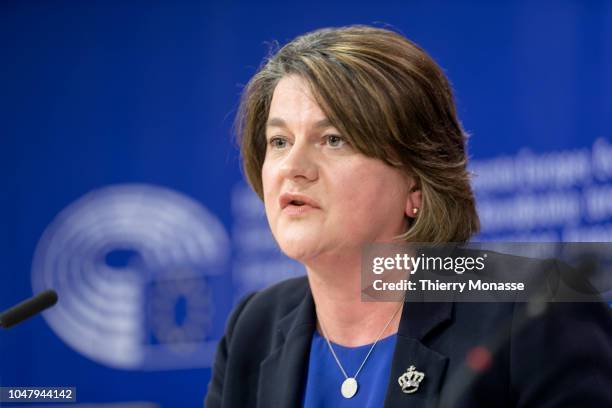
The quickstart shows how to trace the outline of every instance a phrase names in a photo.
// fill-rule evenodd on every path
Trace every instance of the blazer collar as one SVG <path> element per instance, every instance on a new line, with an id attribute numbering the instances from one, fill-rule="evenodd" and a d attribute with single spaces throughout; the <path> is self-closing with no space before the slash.
<path id="1" fill-rule="evenodd" d="M 276 334 L 278 347 L 261 363 L 258 388 L 257 408 L 277 407 L 297 407 L 302 405 L 302 397 L 308 366 L 310 347 L 313 334 L 316 327 L 316 315 L 314 303 L 308 284 L 307 289 L 303 299 L 298 305 L 279 321 Z"/>
<path id="2" fill-rule="evenodd" d="M 438 398 L 448 365 L 448 358 L 425 345 L 428 336 L 439 330 L 443 330 L 445 323 L 452 321 L 452 312 L 454 304 L 450 302 L 407 302 L 404 306 L 400 322 L 385 399 L 384 408 L 404 406 L 419 407 L 437 406 Z M 414 393 L 403 393 L 399 380 L 412 365 L 417 371 L 422 372 L 425 376 Z"/>
<path id="3" fill-rule="evenodd" d="M 312 327 L 311 336 L 316 326 L 316 311 L 314 301 L 308 283 L 307 284 L 307 289 L 301 302 L 285 316 L 279 320 L 277 327 L 278 331 L 282 338 L 288 339 L 289 337 L 293 337 L 300 334 L 303 327 Z"/>
<path id="4" fill-rule="evenodd" d="M 403 308 L 385 401 L 385 408 L 409 404 L 414 407 L 423 407 L 438 394 L 447 365 L 448 359 L 423 345 L 422 341 L 431 333 L 452 318 L 453 303 L 440 302 L 436 303 L 414 302 L 407 302 Z M 311 292 L 308 286 L 303 300 L 283 318 L 279 320 L 277 334 L 277 346 L 260 365 L 258 407 L 278 407 L 301 406 L 312 338 L 316 325 L 316 312 Z M 413 394 L 404 394 L 397 380 L 412 364 L 426 375 L 418 391 Z"/>
<path id="5" fill-rule="evenodd" d="M 398 330 L 398 335 L 407 337 L 411 337 L 421 341 L 425 339 L 427 335 L 443 324 L 451 320 L 453 307 L 454 303 L 450 302 L 413 302 L 407 301 L 404 306 Z"/>

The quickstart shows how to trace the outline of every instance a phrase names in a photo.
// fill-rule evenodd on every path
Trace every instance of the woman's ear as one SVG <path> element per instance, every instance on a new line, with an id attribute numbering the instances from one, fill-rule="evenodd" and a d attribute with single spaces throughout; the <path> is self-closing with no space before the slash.
<path id="1" fill-rule="evenodd" d="M 422 194 L 420 186 L 418 182 L 412 177 L 410 177 L 409 189 L 406 202 L 405 213 L 407 217 L 414 219 L 416 218 L 421 210 L 422 202 Z"/>

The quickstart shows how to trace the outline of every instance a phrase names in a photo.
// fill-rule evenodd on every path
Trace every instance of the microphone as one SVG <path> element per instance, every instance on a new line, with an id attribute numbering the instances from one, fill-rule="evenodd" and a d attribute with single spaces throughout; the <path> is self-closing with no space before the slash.
<path id="1" fill-rule="evenodd" d="M 7 329 L 27 319 L 52 306 L 58 301 L 58 294 L 53 290 L 46 290 L 33 297 L 22 302 L 7 310 L 0 314 L 0 326 Z"/>

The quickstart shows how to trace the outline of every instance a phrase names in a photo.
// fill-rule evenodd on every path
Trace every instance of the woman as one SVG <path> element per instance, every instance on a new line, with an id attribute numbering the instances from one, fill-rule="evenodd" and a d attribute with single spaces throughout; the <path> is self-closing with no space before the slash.
<path id="1" fill-rule="evenodd" d="M 487 376 L 475 376 L 467 382 L 461 374 L 466 356 L 486 340 L 498 320 L 518 314 L 512 304 L 486 305 L 442 303 L 361 302 L 361 258 L 364 245 L 374 242 L 465 242 L 478 231 L 479 223 L 466 165 L 466 137 L 457 118 L 451 88 L 442 71 L 424 51 L 400 35 L 387 30 L 362 26 L 319 30 L 294 39 L 272 56 L 246 86 L 237 120 L 245 172 L 252 187 L 263 201 L 271 230 L 283 253 L 305 265 L 308 276 L 287 281 L 243 299 L 229 318 L 225 335 L 220 342 L 206 401 L 206 407 L 378 407 L 447 405 L 452 406 L 534 406 L 549 394 L 551 376 L 540 378 L 528 372 L 543 366 L 532 367 L 504 345 L 486 365 Z M 606 351 L 599 357 L 605 374 L 612 366 L 608 342 L 612 335 L 610 319 L 589 347 Z M 549 340 L 548 331 L 521 343 L 521 334 L 510 327 L 504 337 L 518 341 L 512 345 L 529 354 Z M 612 402 L 609 390 L 593 390 L 591 382 L 566 398 L 590 394 L 595 404 Z M 594 307 L 590 319 L 609 319 L 606 309 Z M 563 406 L 564 391 L 559 391 L 547 406 Z M 586 366 L 601 385 L 611 377 Z"/>

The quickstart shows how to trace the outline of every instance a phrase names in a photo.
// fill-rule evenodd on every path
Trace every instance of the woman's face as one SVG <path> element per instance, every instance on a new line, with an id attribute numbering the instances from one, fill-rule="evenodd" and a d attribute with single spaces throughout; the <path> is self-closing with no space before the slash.
<path id="1" fill-rule="evenodd" d="M 364 244 L 372 242 L 388 242 L 405 231 L 407 227 L 405 216 L 412 216 L 412 209 L 420 206 L 420 192 L 410 191 L 415 181 L 398 170 L 377 159 L 367 157 L 352 148 L 345 138 L 329 122 L 309 90 L 307 82 L 297 76 L 287 76 L 280 80 L 274 91 L 268 118 L 266 131 L 267 149 L 262 171 L 262 178 L 266 213 L 273 234 L 285 254 L 304 263 L 312 261 L 321 256 L 342 256 L 358 254 Z"/>

